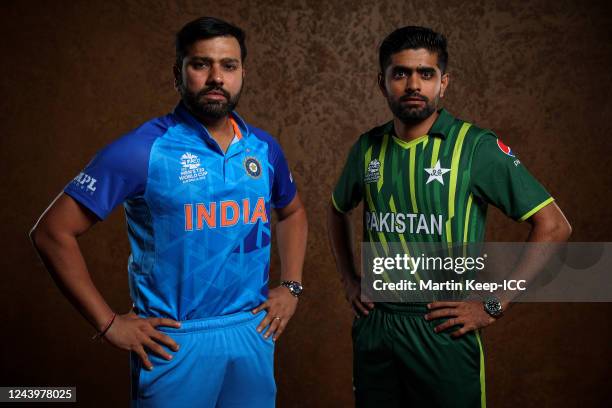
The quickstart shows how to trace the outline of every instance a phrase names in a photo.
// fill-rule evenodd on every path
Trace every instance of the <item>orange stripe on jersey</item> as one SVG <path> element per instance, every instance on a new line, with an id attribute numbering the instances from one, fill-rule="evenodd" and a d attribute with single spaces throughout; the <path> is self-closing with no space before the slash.
<path id="1" fill-rule="evenodd" d="M 234 130 L 236 137 L 239 141 L 242 137 L 242 135 L 239 127 L 235 120 L 230 116 L 230 121 Z"/>

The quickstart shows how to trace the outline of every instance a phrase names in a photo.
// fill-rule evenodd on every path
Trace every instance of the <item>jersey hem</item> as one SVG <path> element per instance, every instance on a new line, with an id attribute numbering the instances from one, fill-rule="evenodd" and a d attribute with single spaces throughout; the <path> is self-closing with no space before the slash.
<path id="1" fill-rule="evenodd" d="M 541 209 L 555 200 L 554 199 L 553 197 L 550 197 L 544 201 L 526 213 L 521 217 L 519 219 L 520 223 L 526 220 Z"/>
<path id="2" fill-rule="evenodd" d="M 331 196 L 331 200 L 333 205 L 337 211 L 343 214 L 347 212 L 341 209 L 340 208 L 335 199 L 333 193 Z"/>
<path id="3" fill-rule="evenodd" d="M 284 208 L 290 204 L 297 194 L 297 189 L 294 189 L 294 190 L 290 198 L 280 203 L 271 203 L 272 208 L 278 209 L 279 208 Z"/>

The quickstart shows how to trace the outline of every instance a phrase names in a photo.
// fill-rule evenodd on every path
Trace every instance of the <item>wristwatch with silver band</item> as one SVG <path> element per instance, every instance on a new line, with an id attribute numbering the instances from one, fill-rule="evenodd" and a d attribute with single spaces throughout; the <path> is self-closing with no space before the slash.
<path id="1" fill-rule="evenodd" d="M 294 297 L 299 298 L 300 295 L 303 291 L 303 287 L 301 283 L 296 281 L 282 281 L 280 285 L 288 288 L 290 292 Z"/>

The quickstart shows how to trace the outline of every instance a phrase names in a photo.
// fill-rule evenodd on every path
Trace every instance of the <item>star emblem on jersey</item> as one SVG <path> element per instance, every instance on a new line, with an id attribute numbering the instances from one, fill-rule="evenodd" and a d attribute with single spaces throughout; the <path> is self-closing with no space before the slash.
<path id="1" fill-rule="evenodd" d="M 440 182 L 440 184 L 444 185 L 443 175 L 451 170 L 448 168 L 442 168 L 440 164 L 440 160 L 438 160 L 433 168 L 427 168 L 423 169 L 429 174 L 429 178 L 426 182 L 426 185 L 435 180 L 439 182 Z"/>
<path id="2" fill-rule="evenodd" d="M 252 177 L 253 178 L 258 178 L 261 174 L 261 166 L 257 159 L 253 157 L 247 157 L 244 162 L 245 169 L 248 175 Z"/>

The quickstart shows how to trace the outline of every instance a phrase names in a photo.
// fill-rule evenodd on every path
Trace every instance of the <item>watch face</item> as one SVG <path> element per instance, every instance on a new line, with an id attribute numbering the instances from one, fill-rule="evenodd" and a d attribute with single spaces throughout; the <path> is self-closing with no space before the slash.
<path id="1" fill-rule="evenodd" d="M 292 283 L 290 287 L 291 291 L 294 293 L 299 295 L 302 291 L 303 290 L 302 286 L 298 283 Z"/>
<path id="2" fill-rule="evenodd" d="M 493 316 L 497 316 L 501 314 L 501 304 L 499 300 L 494 298 L 490 298 L 485 301 L 485 309 L 489 314 Z"/>
<path id="3" fill-rule="evenodd" d="M 289 289 L 289 290 L 293 295 L 297 297 L 298 296 L 302 293 L 303 289 L 302 285 L 298 282 L 294 281 L 283 281 L 281 284 Z"/>

